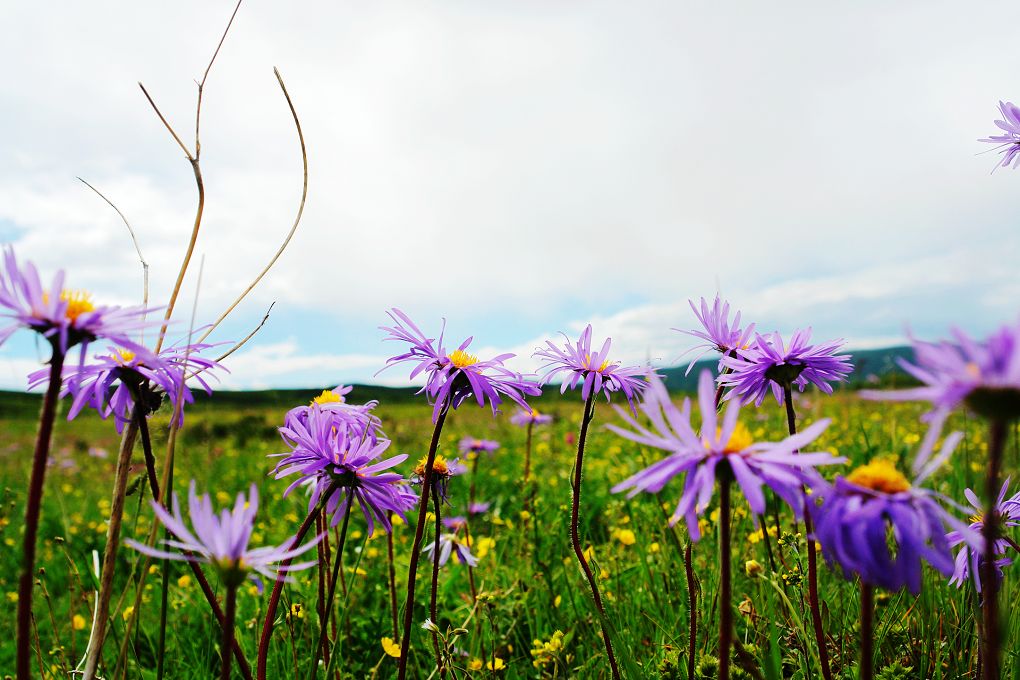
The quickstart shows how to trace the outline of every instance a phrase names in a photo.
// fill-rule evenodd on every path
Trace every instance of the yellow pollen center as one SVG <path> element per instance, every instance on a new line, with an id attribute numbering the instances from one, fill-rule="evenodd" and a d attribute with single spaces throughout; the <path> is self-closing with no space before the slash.
<path id="1" fill-rule="evenodd" d="M 92 300 L 92 295 L 86 291 L 82 290 L 63 289 L 60 294 L 60 301 L 67 303 L 65 312 L 65 316 L 72 322 L 76 321 L 79 316 L 85 313 L 91 312 L 95 310 L 95 306 Z M 44 291 L 43 296 L 44 303 L 48 303 L 49 299 L 49 294 Z"/>
<path id="2" fill-rule="evenodd" d="M 753 444 L 753 439 L 749 430 L 744 424 L 738 422 L 732 434 L 723 449 L 723 454 L 729 454 L 738 453 L 747 449 Z M 721 428 L 717 428 L 716 433 L 717 439 L 721 434 Z"/>
<path id="3" fill-rule="evenodd" d="M 449 354 L 448 358 L 455 367 L 462 368 L 478 363 L 478 357 L 470 354 L 462 350 L 458 349 Z"/>
<path id="4" fill-rule="evenodd" d="M 433 474 L 438 475 L 445 475 L 449 474 L 447 462 L 445 458 L 441 455 L 436 455 L 432 467 Z M 418 463 L 414 470 L 414 474 L 420 477 L 424 477 L 427 461 L 427 457 L 422 457 Z"/>
<path id="5" fill-rule="evenodd" d="M 974 362 L 971 362 L 966 365 L 965 369 L 967 374 L 973 378 L 978 379 L 981 377 L 980 367 Z"/>
<path id="6" fill-rule="evenodd" d="M 122 365 L 128 365 L 135 359 L 136 354 L 128 350 L 115 349 L 113 354 L 111 355 L 113 359 Z"/>
<path id="7" fill-rule="evenodd" d="M 890 461 L 882 459 L 875 459 L 869 463 L 859 467 L 850 473 L 846 479 L 853 484 L 884 493 L 892 494 L 910 490 L 910 483 L 902 473 L 898 471 Z"/>
<path id="8" fill-rule="evenodd" d="M 596 369 L 593 371 L 600 373 L 604 371 L 609 367 L 616 364 L 616 362 L 611 362 L 607 359 L 602 362 L 602 364 Z M 591 367 L 591 363 L 592 359 L 591 355 L 586 355 L 583 364 L 584 370 L 593 370 Z"/>
<path id="9" fill-rule="evenodd" d="M 313 399 L 311 404 L 343 403 L 345 401 L 343 396 L 331 390 L 323 390 L 321 394 Z"/>

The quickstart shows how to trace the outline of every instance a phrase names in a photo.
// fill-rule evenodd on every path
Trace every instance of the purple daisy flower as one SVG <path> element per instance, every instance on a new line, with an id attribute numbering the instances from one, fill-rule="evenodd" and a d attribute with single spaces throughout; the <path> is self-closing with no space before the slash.
<path id="1" fill-rule="evenodd" d="M 529 425 L 545 425 L 551 423 L 553 419 L 551 415 L 543 414 L 534 408 L 518 408 L 514 414 L 509 419 L 512 424 L 521 427 L 526 427 Z"/>
<path id="2" fill-rule="evenodd" d="M 145 321 L 145 307 L 126 307 L 95 306 L 89 293 L 64 288 L 64 271 L 58 271 L 48 289 L 43 288 L 38 272 L 32 263 L 28 262 L 20 269 L 12 247 L 8 247 L 4 249 L 0 278 L 0 318 L 6 317 L 12 322 L 0 328 L 0 345 L 19 328 L 26 328 L 36 331 L 46 338 L 64 355 L 70 347 L 81 344 L 83 359 L 89 343 L 101 338 L 105 338 L 139 355 L 152 355 L 147 349 L 129 338 L 129 333 L 143 329 L 153 324 Z"/>
<path id="3" fill-rule="evenodd" d="M 717 294 L 711 308 L 703 297 L 700 301 L 700 312 L 692 300 L 688 300 L 691 308 L 704 330 L 695 330 L 673 329 L 700 339 L 705 342 L 688 349 L 686 353 L 699 349 L 703 349 L 690 363 L 685 374 L 689 374 L 696 362 L 709 352 L 714 350 L 725 356 L 746 347 L 755 327 L 753 323 L 742 329 L 740 327 L 741 312 L 737 311 L 731 325 L 729 321 L 729 302 L 723 301 Z"/>
<path id="4" fill-rule="evenodd" d="M 946 536 L 947 528 L 956 530 L 967 544 L 980 552 L 983 545 L 982 537 L 954 517 L 938 502 L 940 497 L 934 492 L 919 486 L 950 454 L 962 437 L 962 433 L 954 433 L 946 439 L 939 454 L 912 483 L 887 460 L 877 459 L 845 476 L 837 476 L 833 485 L 820 480 L 814 486 L 822 501 L 821 505 L 812 507 L 811 511 L 815 524 L 815 538 L 821 545 L 824 557 L 832 565 L 838 565 L 847 579 L 857 574 L 863 582 L 893 591 L 906 587 L 915 594 L 921 589 L 922 563 L 926 561 L 947 578 L 954 573 L 954 563 L 951 545 Z M 890 551 L 890 536 L 896 548 Z M 920 455 L 926 457 L 931 453 L 922 451 Z"/>
<path id="5" fill-rule="evenodd" d="M 471 515 L 477 514 L 481 514 L 487 512 L 491 506 L 491 502 L 476 502 L 468 504 L 468 513 Z"/>
<path id="6" fill-rule="evenodd" d="M 168 513 L 157 501 L 150 503 L 158 519 L 174 535 L 175 539 L 164 539 L 162 544 L 177 551 L 171 552 L 150 547 L 130 539 L 126 541 L 127 545 L 149 556 L 166 559 L 208 563 L 218 571 L 225 582 L 236 585 L 247 578 L 255 582 L 261 593 L 262 583 L 260 575 L 276 581 L 280 572 L 289 572 L 314 566 L 318 562 L 310 561 L 277 568 L 272 565 L 299 556 L 319 543 L 321 535 L 300 547 L 292 547 L 293 537 L 282 545 L 250 549 L 249 544 L 258 508 L 258 494 L 256 486 L 252 483 L 247 500 L 243 493 L 239 493 L 232 510 L 222 510 L 218 515 L 213 508 L 209 495 L 197 496 L 195 481 L 191 480 L 189 488 L 189 512 L 192 530 L 189 529 L 182 516 L 177 493 L 172 495 L 172 513 Z"/>
<path id="7" fill-rule="evenodd" d="M 459 443 L 459 449 L 462 454 L 472 454 L 476 455 L 483 452 L 490 455 L 500 448 L 500 443 L 496 441 L 479 439 L 470 437 L 463 437 Z"/>
<path id="8" fill-rule="evenodd" d="M 551 341 L 546 341 L 547 347 L 536 350 L 533 355 L 547 362 L 540 368 L 545 372 L 540 381 L 541 386 L 547 384 L 560 373 L 566 373 L 561 386 L 561 394 L 581 384 L 582 399 L 588 401 L 589 397 L 602 393 L 608 401 L 612 392 L 622 392 L 632 410 L 635 410 L 635 400 L 645 388 L 646 383 L 643 377 L 647 369 L 639 367 L 621 367 L 619 362 L 609 360 L 611 338 L 607 338 L 598 352 L 591 352 L 592 327 L 589 323 L 575 344 L 571 344 L 569 337 L 563 334 L 566 343 L 560 348 Z"/>
<path id="9" fill-rule="evenodd" d="M 282 458 L 271 473 L 278 479 L 297 473 L 299 477 L 284 492 L 284 498 L 296 488 L 307 484 L 312 486 L 308 507 L 309 513 L 326 493 L 325 510 L 333 516 L 331 525 L 336 526 L 347 509 L 348 502 L 356 501 L 361 509 L 371 535 L 377 521 L 387 533 L 391 531 L 390 512 L 406 520 L 405 513 L 417 503 L 417 497 L 400 474 L 388 470 L 406 460 L 406 454 L 379 460 L 390 444 L 388 439 L 366 437 L 348 429 L 336 427 L 332 413 L 315 408 L 310 410 L 303 422 L 296 420 L 278 429 L 284 441 L 292 447 L 292 451 L 273 455 Z"/>
<path id="10" fill-rule="evenodd" d="M 347 402 L 346 397 L 352 390 L 351 386 L 338 385 L 334 390 L 324 390 L 307 405 L 298 406 L 292 409 L 285 415 L 284 424 L 289 427 L 293 423 L 306 423 L 311 411 L 317 409 L 324 411 L 332 417 L 337 426 L 350 429 L 359 435 L 375 439 L 377 435 L 385 436 L 381 429 L 381 421 L 378 416 L 372 415 L 372 410 L 378 405 L 378 401 L 372 400 L 363 404 L 352 404 Z"/>
<path id="11" fill-rule="evenodd" d="M 199 353 L 213 346 L 208 344 L 185 344 L 165 348 L 157 355 L 140 356 L 130 351 L 111 348 L 109 354 L 95 355 L 93 362 L 65 369 L 63 396 L 72 395 L 72 402 L 68 412 L 68 420 L 72 420 L 87 406 L 95 409 L 104 420 L 113 414 L 117 433 L 122 432 L 123 426 L 133 418 L 136 398 L 141 398 L 145 406 L 145 416 L 153 413 L 160 405 L 165 394 L 176 411 L 179 394 L 182 401 L 177 423 L 178 427 L 182 426 L 184 415 L 183 404 L 193 403 L 194 398 L 185 378 L 194 378 L 208 395 L 212 393 L 212 388 L 202 375 L 206 371 L 219 369 L 227 370 L 215 360 L 201 357 Z M 29 375 L 29 389 L 44 384 L 48 379 L 48 369 L 42 369 Z"/>
<path id="12" fill-rule="evenodd" d="M 792 508 L 796 517 L 802 518 L 805 504 L 802 486 L 820 479 L 815 470 L 816 466 L 843 463 L 846 459 L 823 452 L 797 453 L 800 449 L 817 438 L 828 425 L 830 420 L 821 420 L 799 433 L 777 443 L 753 442 L 750 432 L 738 419 L 741 407 L 738 400 L 729 404 L 721 423 L 717 423 L 714 382 L 708 370 L 700 375 L 698 397 L 702 418 L 701 436 L 697 435 L 690 424 L 691 406 L 688 398 L 679 410 L 671 401 L 661 379 L 650 374 L 648 389 L 640 409 L 652 425 L 650 430 L 620 408 L 616 409 L 632 429 L 608 425 L 613 432 L 640 444 L 669 451 L 670 455 L 614 486 L 613 493 L 629 490 L 628 498 L 644 491 L 657 494 L 671 479 L 681 474 L 685 476 L 684 489 L 670 523 L 684 516 L 692 540 L 699 541 L 698 517 L 704 513 L 714 493 L 715 481 L 723 465 L 731 471 L 754 515 L 764 514 L 766 507 L 763 486 L 768 486 Z"/>
<path id="13" fill-rule="evenodd" d="M 835 353 L 845 343 L 841 339 L 817 345 L 809 344 L 811 328 L 794 332 L 787 347 L 778 331 L 766 337 L 755 333 L 755 341 L 750 348 L 734 350 L 735 355 L 722 356 L 721 364 L 732 372 L 718 376 L 718 382 L 722 386 L 730 388 L 726 400 L 739 396 L 744 404 L 754 401 L 756 406 L 760 406 L 770 389 L 779 404 L 784 403 L 784 385 L 796 386 L 802 393 L 809 383 L 815 385 L 826 394 L 833 393 L 831 382 L 844 381 L 853 369 L 849 356 Z"/>
<path id="14" fill-rule="evenodd" d="M 1012 164 L 1015 169 L 1020 163 L 1020 125 L 1020 108 L 1010 102 L 999 101 L 999 109 L 1003 119 L 994 120 L 996 126 L 1006 134 L 994 135 L 978 140 L 982 142 L 996 144 L 1004 158 L 993 169 L 1000 167 L 1008 167 Z"/>
<path id="15" fill-rule="evenodd" d="M 501 394 L 526 409 L 525 396 L 537 396 L 542 392 L 536 384 L 526 381 L 523 376 L 504 367 L 502 363 L 516 355 L 508 353 L 481 362 L 476 355 L 469 354 L 467 350 L 473 338 L 469 337 L 452 352 L 447 352 L 443 344 L 443 330 L 436 344 L 432 338 L 427 338 L 408 316 L 395 307 L 388 314 L 395 323 L 395 327 L 379 327 L 388 333 L 386 340 L 396 340 L 410 343 L 409 351 L 390 358 L 383 370 L 399 363 L 413 362 L 417 364 L 410 374 L 412 380 L 420 374 L 426 373 L 426 383 L 422 390 L 434 404 L 433 422 L 437 421 L 447 402 L 454 410 L 473 395 L 481 407 L 488 400 L 495 415 L 502 401 Z"/>
<path id="16" fill-rule="evenodd" d="M 444 533 L 440 536 L 439 543 L 439 566 L 444 566 L 448 561 L 451 555 L 455 556 L 457 562 L 468 565 L 470 567 L 476 567 L 478 563 L 478 559 L 473 556 L 470 551 L 468 545 L 460 540 L 456 533 Z M 431 555 L 435 549 L 436 543 L 434 540 L 422 549 L 422 555 Z"/>
<path id="17" fill-rule="evenodd" d="M 956 556 L 953 574 L 949 582 L 960 588 L 969 578 L 973 578 L 978 594 L 982 589 L 980 577 L 981 571 L 979 566 L 983 560 L 981 555 L 970 546 L 960 532 L 954 530 L 945 535 L 951 547 L 962 546 Z M 1010 481 L 1008 478 L 1002 485 L 995 504 L 995 511 L 1000 519 L 1000 527 L 1020 527 L 1020 492 L 1008 499 L 1005 498 Z M 1013 560 L 1007 556 L 1009 549 L 1016 550 L 1016 543 L 1001 536 L 995 542 L 995 554 L 1003 556 L 995 561 L 997 578 L 1002 579 L 1003 568 L 1011 564 Z M 966 489 L 964 493 L 966 498 L 977 513 L 971 518 L 970 530 L 981 535 L 984 527 L 984 507 L 971 489 Z"/>

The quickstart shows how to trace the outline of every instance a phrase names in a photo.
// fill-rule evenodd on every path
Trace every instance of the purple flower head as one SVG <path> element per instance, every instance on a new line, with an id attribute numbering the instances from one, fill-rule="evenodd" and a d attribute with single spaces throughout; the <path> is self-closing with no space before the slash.
<path id="1" fill-rule="evenodd" d="M 144 415 L 148 416 L 160 406 L 165 394 L 176 412 L 179 395 L 182 401 L 176 426 L 183 425 L 184 412 L 183 405 L 193 403 L 194 397 L 186 382 L 186 378 L 193 378 L 209 395 L 213 390 L 202 374 L 209 370 L 226 369 L 214 360 L 200 356 L 201 352 L 213 346 L 208 344 L 183 344 L 165 348 L 157 355 L 139 355 L 127 350 L 111 348 L 109 353 L 95 356 L 92 362 L 65 368 L 64 375 L 65 385 L 63 395 L 72 395 L 72 404 L 68 411 L 68 420 L 72 420 L 87 406 L 95 409 L 104 420 L 113 414 L 117 433 L 122 432 L 123 426 L 133 418 L 136 402 L 141 399 Z M 48 370 L 42 369 L 29 375 L 29 389 L 45 383 L 48 378 Z"/>
<path id="2" fill-rule="evenodd" d="M 467 526 L 467 519 L 462 516 L 454 516 L 452 517 L 446 517 L 442 518 L 442 522 L 443 526 L 456 533 Z"/>
<path id="3" fill-rule="evenodd" d="M 478 559 L 473 556 L 470 551 L 468 545 L 460 540 L 455 533 L 443 533 L 439 540 L 439 565 L 444 566 L 448 561 L 452 553 L 460 564 L 465 564 L 471 567 L 476 567 L 478 563 Z M 434 541 L 426 545 L 422 550 L 422 554 L 431 555 L 437 543 Z"/>
<path id="4" fill-rule="evenodd" d="M 411 380 L 424 372 L 427 384 L 421 389 L 434 404 L 433 423 L 448 403 L 454 410 L 473 395 L 480 407 L 488 400 L 495 414 L 504 396 L 526 409 L 525 396 L 537 396 L 542 392 L 537 385 L 526 380 L 523 376 L 504 367 L 502 363 L 516 355 L 509 352 L 484 361 L 466 351 L 473 338 L 469 337 L 450 353 L 444 349 L 442 332 L 437 344 L 432 338 L 427 338 L 406 314 L 395 308 L 387 313 L 395 323 L 395 327 L 380 327 L 389 334 L 385 339 L 405 342 L 410 345 L 408 351 L 390 358 L 383 370 L 399 363 L 412 362 L 417 363 L 410 375 Z"/>
<path id="5" fill-rule="evenodd" d="M 481 514 L 487 512 L 491 506 L 491 503 L 487 502 L 476 502 L 474 503 L 470 503 L 468 507 L 468 513 L 471 515 L 477 514 Z"/>
<path id="6" fill-rule="evenodd" d="M 561 387 L 561 395 L 568 389 L 575 389 L 580 382 L 582 389 L 582 399 L 587 401 L 590 395 L 603 393 L 608 401 L 612 392 L 621 391 L 635 413 L 635 400 L 646 387 L 646 382 L 641 378 L 648 370 L 640 367 L 621 367 L 619 362 L 614 362 L 609 359 L 611 339 L 607 338 L 598 352 L 591 351 L 592 327 L 589 323 L 574 345 L 564 333 L 566 343 L 560 348 L 551 341 L 546 341 L 547 347 L 536 350 L 533 355 L 546 362 L 541 369 L 546 372 L 539 383 L 545 385 L 560 373 L 565 373 Z"/>
<path id="7" fill-rule="evenodd" d="M 26 263 L 20 269 L 12 247 L 3 250 L 3 259 L 0 268 L 0 319 L 7 318 L 11 322 L 5 326 L 0 325 L 0 346 L 19 328 L 26 328 L 36 331 L 49 340 L 63 355 L 72 347 L 81 344 L 83 359 L 89 343 L 102 337 L 136 354 L 150 355 L 149 350 L 129 338 L 129 334 L 152 325 L 145 321 L 146 308 L 140 307 L 126 308 L 94 305 L 90 294 L 83 291 L 64 289 L 64 271 L 58 271 L 48 289 L 43 288 L 38 272 L 32 263 Z"/>
<path id="8" fill-rule="evenodd" d="M 389 440 L 362 436 L 351 430 L 336 427 L 333 415 L 325 410 L 311 409 L 304 421 L 296 420 L 278 429 L 292 451 L 274 455 L 282 458 L 271 473 L 278 479 L 297 473 L 299 477 L 284 492 L 284 497 L 296 488 L 305 484 L 313 485 L 308 507 L 309 513 L 326 493 L 325 508 L 332 517 L 332 526 L 338 524 L 349 503 L 357 501 L 365 518 L 369 533 L 373 533 L 376 521 L 388 532 L 392 530 L 389 515 L 395 513 L 406 520 L 405 512 L 416 504 L 417 497 L 400 474 L 388 470 L 406 459 L 406 454 L 379 460 L 390 444 Z"/>
<path id="9" fill-rule="evenodd" d="M 459 443 L 459 451 L 464 455 L 470 454 L 477 455 L 484 452 L 491 455 L 500 448 L 500 443 L 496 441 L 479 439 L 470 437 L 463 437 Z"/>
<path id="10" fill-rule="evenodd" d="M 348 386 L 340 385 L 332 390 L 324 390 L 307 405 L 298 406 L 287 412 L 284 421 L 286 427 L 296 422 L 306 422 L 311 411 L 317 409 L 328 413 L 333 419 L 336 426 L 349 429 L 361 436 L 366 436 L 374 440 L 378 436 L 383 436 L 380 419 L 371 412 L 379 403 L 373 400 L 363 404 L 352 404 L 347 402 L 346 397 L 354 388 Z"/>
<path id="11" fill-rule="evenodd" d="M 717 295 L 710 309 L 704 297 L 700 300 L 700 312 L 692 300 L 688 301 L 704 330 L 692 330 L 674 329 L 705 341 L 687 351 L 702 350 L 690 363 L 685 374 L 689 374 L 696 362 L 706 353 L 714 350 L 725 356 L 737 350 L 746 348 L 754 328 L 753 323 L 741 330 L 740 325 L 740 311 L 736 312 L 731 326 L 729 320 L 729 303 L 724 301 Z"/>
<path id="12" fill-rule="evenodd" d="M 838 476 L 832 485 L 820 480 L 814 487 L 822 499 L 822 504 L 811 509 L 815 524 L 815 538 L 821 545 L 824 557 L 832 565 L 838 565 L 848 579 L 856 574 L 866 583 L 893 591 L 906 587 L 916 595 L 921 589 L 922 563 L 926 561 L 947 578 L 954 570 L 952 550 L 946 535 L 947 527 L 955 529 L 973 549 L 980 551 L 983 544 L 981 537 L 945 510 L 934 492 L 920 487 L 929 474 L 949 457 L 962 435 L 956 432 L 946 439 L 939 455 L 911 484 L 888 460 L 877 459 L 845 476 Z"/>
<path id="13" fill-rule="evenodd" d="M 437 454 L 433 462 L 431 477 L 431 491 L 443 502 L 448 502 L 448 485 L 452 477 L 461 475 L 467 471 L 466 466 L 461 463 L 459 459 L 447 460 L 444 456 Z M 422 457 L 413 470 L 414 484 L 418 485 L 424 482 L 426 467 L 428 461 L 427 457 Z"/>
<path id="14" fill-rule="evenodd" d="M 176 538 L 161 541 L 168 548 L 173 548 L 175 552 L 155 549 L 130 539 L 125 544 L 147 555 L 160 558 L 207 563 L 213 566 L 227 584 L 236 587 L 246 578 L 255 582 L 261 593 L 262 587 L 260 575 L 276 581 L 280 572 L 288 572 L 315 566 L 315 561 L 292 564 L 286 567 L 273 567 L 274 564 L 301 555 L 319 542 L 321 535 L 300 547 L 295 547 L 293 538 L 276 547 L 248 548 L 258 507 L 257 487 L 252 483 L 248 499 L 240 492 L 231 511 L 214 512 L 209 495 L 197 496 L 195 483 L 192 479 L 189 488 L 189 512 L 192 529 L 189 529 L 182 516 L 177 494 L 172 496 L 172 513 L 168 513 L 159 503 L 153 502 L 152 506 L 158 519 Z"/>
<path id="15" fill-rule="evenodd" d="M 946 537 L 951 547 L 962 546 L 956 556 L 953 573 L 950 583 L 961 587 L 969 578 L 973 578 L 976 589 L 979 594 L 982 590 L 980 566 L 983 561 L 983 556 L 969 545 L 963 535 L 957 530 L 946 533 Z M 1011 480 L 1007 479 L 1002 486 L 996 501 L 995 510 L 1000 520 L 1000 527 L 1020 527 L 1020 492 L 1009 499 L 1005 498 Z M 995 561 L 996 576 L 1001 580 L 1003 573 L 1003 568 L 1011 564 L 1013 560 L 1007 556 L 1010 549 L 1015 550 L 1016 544 L 1001 536 L 995 543 L 995 554 L 1003 556 Z M 982 534 L 984 519 L 983 515 L 985 508 L 971 489 L 965 489 L 965 497 L 976 512 L 968 526 L 973 533 Z"/>
<path id="16" fill-rule="evenodd" d="M 670 455 L 614 486 L 613 493 L 629 490 L 629 498 L 642 491 L 657 493 L 674 477 L 684 474 L 684 489 L 670 522 L 685 517 L 692 540 L 700 539 L 697 517 L 703 514 L 713 496 L 717 474 L 732 474 L 754 514 L 763 514 L 765 510 L 764 486 L 768 486 L 791 507 L 798 518 L 803 515 L 805 504 L 802 486 L 818 479 L 816 466 L 843 463 L 845 459 L 826 453 L 798 453 L 799 449 L 816 439 L 829 424 L 829 420 L 821 420 L 799 433 L 777 443 L 753 442 L 750 432 L 738 419 L 741 407 L 739 401 L 731 401 L 719 424 L 715 406 L 715 387 L 710 372 L 705 370 L 700 375 L 698 397 L 702 418 L 701 436 L 697 435 L 690 425 L 691 401 L 686 399 L 681 410 L 673 404 L 661 380 L 650 374 L 648 390 L 640 409 L 652 425 L 648 429 L 620 408 L 616 409 L 632 429 L 608 425 L 617 434 L 640 444 L 668 451 Z"/>
<path id="17" fill-rule="evenodd" d="M 538 409 L 532 408 L 528 409 L 524 408 L 518 408 L 514 414 L 510 418 L 510 422 L 515 425 L 521 427 L 526 427 L 530 425 L 545 425 L 551 423 L 553 419 L 551 415 L 539 413 Z"/>
<path id="18" fill-rule="evenodd" d="M 835 354 L 844 343 L 843 339 L 816 345 L 809 344 L 811 328 L 796 331 L 786 347 L 778 331 L 766 337 L 756 334 L 754 344 L 746 349 L 735 349 L 736 356 L 729 355 L 722 357 L 721 364 L 732 371 L 718 376 L 719 385 L 730 388 L 726 400 L 739 397 L 744 404 L 754 401 L 756 406 L 760 406 L 770 389 L 779 404 L 784 402 L 783 389 L 784 384 L 795 386 L 802 392 L 809 383 L 816 385 L 826 395 L 832 392 L 831 382 L 844 381 L 853 368 L 849 355 Z"/>
<path id="19" fill-rule="evenodd" d="M 996 144 L 1004 158 L 992 169 L 999 167 L 1009 167 L 1012 163 L 1014 168 L 1020 163 L 1020 158 L 1017 158 L 1020 153 L 1020 108 L 1010 102 L 999 101 L 999 109 L 1003 119 L 994 120 L 996 126 L 1006 134 L 994 135 L 978 140 L 982 142 Z"/>

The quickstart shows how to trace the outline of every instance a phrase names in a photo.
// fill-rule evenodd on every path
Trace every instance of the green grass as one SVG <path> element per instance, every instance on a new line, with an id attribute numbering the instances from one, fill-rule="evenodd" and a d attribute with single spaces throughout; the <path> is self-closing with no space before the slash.
<path id="1" fill-rule="evenodd" d="M 524 431 L 467 404 L 449 418 L 440 450 L 450 456 L 463 435 L 497 439 L 504 445 L 493 457 L 479 460 L 477 498 L 493 502 L 492 511 L 471 521 L 471 536 L 494 541 L 475 572 L 482 602 L 471 603 L 466 568 L 450 562 L 440 575 L 438 622 L 442 629 L 467 628 L 454 644 L 465 652 L 458 678 L 609 677 L 585 580 L 573 560 L 568 537 L 572 444 L 583 404 L 570 400 L 548 400 L 540 405 L 557 417 L 553 425 L 535 430 L 536 504 L 529 522 L 521 519 L 525 491 L 521 483 Z M 676 502 L 679 484 L 669 484 L 658 499 L 645 495 L 630 500 L 609 493 L 609 487 L 660 455 L 628 443 L 599 427 L 618 416 L 600 403 L 586 456 L 581 540 L 592 545 L 617 649 L 626 677 L 686 678 L 687 590 L 681 550 L 687 539 L 682 523 L 672 530 L 665 520 Z M 34 600 L 40 652 L 48 677 L 65 677 L 83 654 L 91 612 L 91 552 L 102 550 L 118 438 L 111 425 L 90 415 L 58 424 L 46 483 L 38 564 L 41 570 Z M 254 543 L 279 543 L 292 534 L 306 513 L 303 497 L 278 498 L 286 484 L 265 476 L 273 464 L 266 455 L 284 450 L 275 430 L 289 404 L 276 398 L 247 406 L 242 397 L 204 400 L 191 409 L 177 449 L 176 486 L 182 492 L 191 478 L 223 504 L 254 481 L 263 501 Z M 797 630 L 776 589 L 743 573 L 746 559 L 766 564 L 763 543 L 749 540 L 754 528 L 744 502 L 735 496 L 734 548 L 736 635 L 766 677 L 809 678 L 811 635 L 803 574 L 805 546 L 787 509 L 782 511 L 782 565 L 774 576 L 808 630 Z M 972 678 L 975 669 L 974 600 L 968 589 L 957 590 L 928 568 L 921 595 L 879 593 L 876 627 L 876 667 L 899 665 L 913 670 L 880 678 Z M 388 602 L 385 536 L 365 537 L 363 518 L 354 513 L 344 558 L 347 605 L 337 620 L 342 678 L 395 677 L 396 662 L 384 654 L 380 639 L 393 636 Z M 0 595 L 0 677 L 13 672 L 15 603 L 25 491 L 34 434 L 36 401 L 0 401 Z M 860 463 L 878 455 L 894 457 L 905 470 L 922 433 L 921 406 L 866 403 L 844 393 L 827 397 L 811 393 L 798 404 L 802 424 L 827 416 L 835 421 L 817 444 Z M 216 673 L 220 635 L 198 587 L 181 565 L 171 565 L 167 678 L 210 678 Z M 315 571 L 307 571 L 286 589 L 269 656 L 269 678 L 308 678 L 317 625 Z M 856 678 L 858 588 L 822 565 L 820 584 L 833 667 L 838 678 Z M 716 654 L 718 568 L 714 526 L 709 523 L 693 554 L 699 589 L 698 656 Z M 950 426 L 967 430 L 964 444 L 932 483 L 954 500 L 980 482 L 986 450 L 981 424 L 956 415 Z M 424 456 L 431 431 L 431 407 L 404 399 L 378 408 L 396 453 Z M 160 578 L 148 574 L 139 624 L 130 644 L 129 678 L 154 678 Z M 253 665 L 267 594 L 241 587 L 237 635 Z M 143 541 L 152 521 L 143 484 L 132 484 L 124 532 Z M 744 411 L 745 422 L 758 440 L 785 436 L 783 415 L 775 407 Z M 415 626 L 410 678 L 428 678 L 433 666 L 430 636 Z M 1006 631 L 1005 677 L 1020 677 L 1020 616 L 1014 615 Z M 395 529 L 398 598 L 402 606 L 411 530 L 403 525 Z M 111 613 L 114 625 L 103 654 L 109 677 L 124 633 L 123 607 Z M 541 668 L 532 664 L 534 640 L 547 641 L 562 630 L 562 645 Z M 465 514 L 470 474 L 452 480 L 450 514 Z M 427 618 L 428 564 L 422 564 L 414 619 Z M 114 601 L 118 601 L 137 553 L 122 549 Z M 504 661 L 504 671 L 467 670 L 483 649 Z M 162 412 L 151 421 L 157 460 L 162 461 L 167 418 Z M 1007 573 L 1001 602 L 1014 602 L 1019 594 L 1014 573 Z M 1016 436 L 1007 448 L 1007 472 L 1017 469 Z M 143 473 L 138 450 L 134 475 Z M 714 677 L 706 662 L 703 677 Z"/>

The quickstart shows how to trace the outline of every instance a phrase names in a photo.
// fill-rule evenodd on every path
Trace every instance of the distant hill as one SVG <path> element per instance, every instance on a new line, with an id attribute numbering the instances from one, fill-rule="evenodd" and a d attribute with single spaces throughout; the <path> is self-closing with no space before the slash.
<path id="1" fill-rule="evenodd" d="M 893 348 L 852 352 L 855 369 L 849 384 L 850 388 L 906 386 L 915 382 L 896 364 L 896 358 L 912 358 L 912 350 L 908 347 Z M 279 389 L 242 391 L 218 390 L 210 398 L 200 391 L 196 391 L 196 399 L 200 401 L 210 400 L 218 406 L 240 408 L 275 407 L 286 408 L 307 402 L 320 393 L 323 387 L 310 387 L 299 389 Z M 696 390 L 698 376 L 702 369 L 715 370 L 717 359 L 706 359 L 696 363 L 687 376 L 687 364 L 659 370 L 671 392 L 690 393 Z M 416 400 L 417 388 L 400 388 L 356 384 L 354 392 L 358 403 L 376 399 L 383 403 L 404 403 Z M 0 391 L 0 416 L 18 416 L 33 415 L 38 411 L 40 395 L 20 392 Z M 549 390 L 540 400 L 548 402 L 562 400 L 557 390 Z"/>

